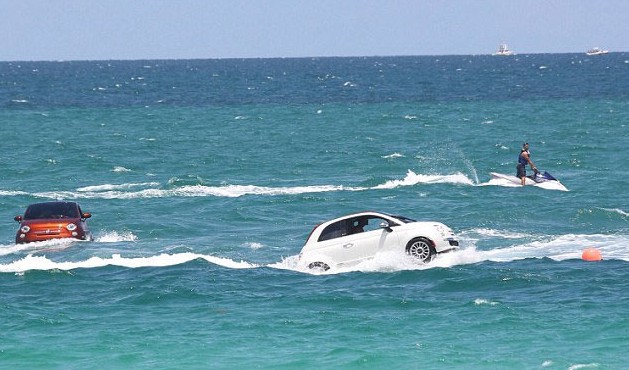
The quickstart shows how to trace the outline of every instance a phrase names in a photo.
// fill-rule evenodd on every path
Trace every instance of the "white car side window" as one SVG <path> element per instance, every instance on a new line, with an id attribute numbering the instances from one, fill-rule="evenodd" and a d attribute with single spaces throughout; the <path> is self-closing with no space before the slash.
<path id="1" fill-rule="evenodd" d="M 382 218 L 373 216 L 362 216 L 353 219 L 350 221 L 351 227 L 349 228 L 350 234 L 354 234 L 359 233 L 372 231 L 381 229 L 380 223 L 388 221 Z"/>
<path id="2" fill-rule="evenodd" d="M 346 220 L 342 220 L 337 222 L 336 222 L 329 225 L 323 230 L 318 240 L 319 242 L 337 238 L 347 235 L 348 231 L 346 225 Z"/>
<path id="3" fill-rule="evenodd" d="M 352 218 L 346 219 L 335 222 L 325 227 L 325 228 L 321 233 L 318 239 L 319 242 L 356 234 L 366 232 L 377 230 L 381 230 L 381 224 L 384 222 L 391 224 L 389 221 L 383 218 L 374 216 L 360 216 Z"/>

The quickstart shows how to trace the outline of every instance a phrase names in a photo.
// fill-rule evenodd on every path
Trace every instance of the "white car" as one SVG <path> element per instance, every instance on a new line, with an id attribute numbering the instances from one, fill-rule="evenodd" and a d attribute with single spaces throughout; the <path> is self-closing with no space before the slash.
<path id="1" fill-rule="evenodd" d="M 421 262 L 429 262 L 437 254 L 457 249 L 459 244 L 450 228 L 442 223 L 438 222 L 419 222 L 405 217 L 376 212 L 361 212 L 334 219 L 315 226 L 308 238 L 299 256 L 300 265 L 313 269 L 326 270 L 354 264 L 373 257 L 379 252 L 386 251 L 399 251 L 407 254 Z"/>

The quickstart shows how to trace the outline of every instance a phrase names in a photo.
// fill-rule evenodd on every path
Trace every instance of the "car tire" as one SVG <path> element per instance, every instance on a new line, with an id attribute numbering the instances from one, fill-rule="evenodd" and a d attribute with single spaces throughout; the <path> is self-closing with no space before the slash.
<path id="1" fill-rule="evenodd" d="M 314 270 L 326 271 L 330 269 L 330 268 L 326 263 L 320 262 L 313 262 L 308 265 L 309 269 Z"/>
<path id="2" fill-rule="evenodd" d="M 407 245 L 406 248 L 406 253 L 412 257 L 425 263 L 430 262 L 433 258 L 436 253 L 435 249 L 432 242 L 429 239 L 422 237 L 412 239 Z"/>

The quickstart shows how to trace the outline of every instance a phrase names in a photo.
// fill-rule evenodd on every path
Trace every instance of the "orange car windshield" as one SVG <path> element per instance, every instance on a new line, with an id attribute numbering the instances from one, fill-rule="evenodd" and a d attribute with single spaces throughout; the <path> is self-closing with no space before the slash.
<path id="1" fill-rule="evenodd" d="M 77 207 L 71 203 L 43 203 L 41 204 L 35 204 L 28 207 L 25 213 L 24 218 L 25 220 L 42 219 L 79 218 L 79 213 Z"/>

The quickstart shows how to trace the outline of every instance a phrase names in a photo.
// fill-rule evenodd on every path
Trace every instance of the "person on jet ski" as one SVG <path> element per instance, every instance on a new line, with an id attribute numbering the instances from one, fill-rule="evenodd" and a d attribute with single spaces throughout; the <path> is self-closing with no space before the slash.
<path id="1" fill-rule="evenodd" d="M 525 185 L 526 177 L 526 165 L 529 164 L 536 175 L 539 171 L 531 159 L 529 149 L 529 144 L 525 142 L 522 148 L 518 158 L 518 163 L 516 167 L 517 171 L 517 177 L 521 179 L 521 185 Z"/>

